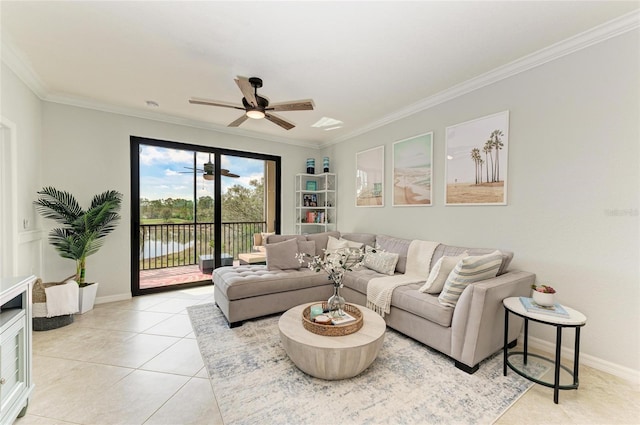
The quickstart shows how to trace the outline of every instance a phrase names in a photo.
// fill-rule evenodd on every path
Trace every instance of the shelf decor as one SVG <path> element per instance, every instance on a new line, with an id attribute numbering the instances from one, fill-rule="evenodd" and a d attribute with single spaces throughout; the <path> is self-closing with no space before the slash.
<path id="1" fill-rule="evenodd" d="M 507 205 L 507 185 L 509 125 L 509 111 L 505 111 L 474 120 L 452 126 L 446 128 L 446 164 L 445 205 Z"/>
<path id="2" fill-rule="evenodd" d="M 306 190 L 311 191 L 316 191 L 317 189 L 317 182 L 315 181 L 307 181 L 306 184 Z"/>
<path id="3" fill-rule="evenodd" d="M 393 144 L 393 173 L 392 206 L 432 206 L 432 170 L 433 148 L 433 133 L 429 132 L 418 136 L 398 141 Z"/>
<path id="4" fill-rule="evenodd" d="M 313 158 L 307 158 L 306 163 L 306 169 L 308 174 L 314 174 L 315 172 L 315 159 Z"/>
<path id="5" fill-rule="evenodd" d="M 378 147 L 356 153 L 356 207 L 380 207 L 384 206 L 384 145 Z"/>

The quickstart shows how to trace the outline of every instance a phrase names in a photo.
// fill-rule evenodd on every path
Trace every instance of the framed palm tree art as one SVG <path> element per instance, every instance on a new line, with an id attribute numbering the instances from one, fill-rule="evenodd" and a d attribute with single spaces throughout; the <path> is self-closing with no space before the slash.
<path id="1" fill-rule="evenodd" d="M 446 129 L 445 192 L 445 205 L 507 205 L 508 148 L 509 142 L 509 110 L 445 128 Z"/>

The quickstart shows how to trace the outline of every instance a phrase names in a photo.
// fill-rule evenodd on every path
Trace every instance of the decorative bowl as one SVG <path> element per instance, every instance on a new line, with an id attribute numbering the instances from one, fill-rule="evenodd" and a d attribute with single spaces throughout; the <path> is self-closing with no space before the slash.
<path id="1" fill-rule="evenodd" d="M 533 295 L 532 297 L 535 303 L 542 306 L 553 306 L 555 303 L 555 294 L 553 293 L 545 293 L 534 290 L 532 291 Z"/>

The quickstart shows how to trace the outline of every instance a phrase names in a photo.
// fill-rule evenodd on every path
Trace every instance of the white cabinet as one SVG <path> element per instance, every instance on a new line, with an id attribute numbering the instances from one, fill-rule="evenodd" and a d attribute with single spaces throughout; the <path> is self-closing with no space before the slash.
<path id="1" fill-rule="evenodd" d="M 295 203 L 295 215 L 296 221 L 295 226 L 297 234 L 314 233 L 337 230 L 337 179 L 336 174 L 330 173 L 323 173 L 321 174 L 297 174 L 295 178 L 295 194 L 296 198 Z"/>
<path id="2" fill-rule="evenodd" d="M 28 277 L 6 278 L 0 278 L 0 425 L 12 424 L 16 418 L 25 415 L 29 397 L 33 389 L 31 374 L 32 339 L 31 316 L 32 286 L 36 279 L 34 275 Z"/>

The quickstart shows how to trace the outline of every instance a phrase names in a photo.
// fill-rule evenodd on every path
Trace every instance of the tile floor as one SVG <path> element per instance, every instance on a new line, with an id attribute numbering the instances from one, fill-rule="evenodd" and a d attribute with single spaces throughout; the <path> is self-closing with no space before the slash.
<path id="1" fill-rule="evenodd" d="M 222 420 L 198 350 L 186 310 L 186 306 L 213 301 L 213 286 L 207 286 L 138 297 L 126 301 L 97 305 L 94 310 L 76 317 L 74 324 L 60 329 L 33 333 L 33 373 L 36 386 L 26 416 L 17 420 L 16 425 L 45 424 L 223 424 Z M 561 391 L 559 405 L 553 404 L 551 389 L 536 385 L 522 397 L 498 420 L 496 424 L 636 424 L 640 422 L 640 390 L 627 382 L 584 365 L 581 370 L 579 391 Z"/>

